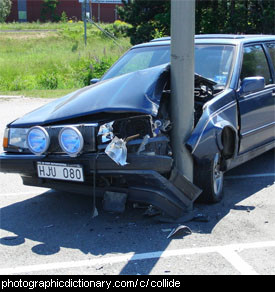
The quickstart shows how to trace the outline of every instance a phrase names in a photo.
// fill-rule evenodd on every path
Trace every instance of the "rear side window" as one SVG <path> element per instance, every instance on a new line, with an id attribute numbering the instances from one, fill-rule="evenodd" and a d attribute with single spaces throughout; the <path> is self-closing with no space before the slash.
<path id="1" fill-rule="evenodd" d="M 261 45 L 252 45 L 244 48 L 243 59 L 242 69 L 241 74 L 241 80 L 242 80 L 247 77 L 261 76 L 265 78 L 265 84 L 267 85 L 272 83 L 272 78 L 270 72 L 270 71 L 267 60 L 265 54 Z"/>
<path id="2" fill-rule="evenodd" d="M 273 66 L 275 69 L 275 43 L 268 43 L 266 46 L 268 50 L 272 60 Z"/>

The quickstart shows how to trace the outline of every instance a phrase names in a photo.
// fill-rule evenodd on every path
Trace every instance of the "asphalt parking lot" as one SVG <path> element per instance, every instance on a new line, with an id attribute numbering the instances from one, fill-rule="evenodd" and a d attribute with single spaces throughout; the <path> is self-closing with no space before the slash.
<path id="1" fill-rule="evenodd" d="M 0 257 L 1 261 L 0 274 L 20 274 L 83 275 L 87 274 L 98 275 L 123 275 L 127 274 L 136 275 L 193 275 L 216 274 L 231 275 L 248 274 L 275 275 L 275 185 L 274 149 L 227 173 L 225 181 L 225 198 L 221 203 L 213 205 L 195 204 L 193 213 L 196 220 L 185 222 L 161 223 L 150 217 L 144 216 L 145 209 L 135 208 L 129 204 L 124 214 L 111 214 L 102 210 L 101 202 L 96 202 L 99 214 L 96 218 L 92 218 L 92 197 L 63 193 L 51 190 L 23 186 L 18 175 L 0 173 Z M 20 98 L 0 98 L 0 136 L 1 142 L 5 125 L 23 114 L 48 102 L 49 100 Z M 193 232 L 183 236 L 167 238 L 170 232 L 181 223 L 186 226 Z"/>

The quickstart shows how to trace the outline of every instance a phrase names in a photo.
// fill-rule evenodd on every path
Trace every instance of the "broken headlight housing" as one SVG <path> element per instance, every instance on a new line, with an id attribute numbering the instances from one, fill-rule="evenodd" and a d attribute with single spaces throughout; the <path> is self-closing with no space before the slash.
<path id="1" fill-rule="evenodd" d="M 113 130 L 113 125 L 114 121 L 111 122 L 107 123 L 106 123 L 100 126 L 98 133 L 98 136 L 101 136 L 101 142 L 104 143 L 111 141 L 114 137 Z"/>

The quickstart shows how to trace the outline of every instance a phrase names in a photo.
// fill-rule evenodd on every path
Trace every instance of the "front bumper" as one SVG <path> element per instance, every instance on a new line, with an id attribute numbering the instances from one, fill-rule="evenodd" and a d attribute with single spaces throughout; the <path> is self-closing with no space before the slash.
<path id="1" fill-rule="evenodd" d="M 110 191 L 126 193 L 129 201 L 148 203 L 160 209 L 175 219 L 182 216 L 185 211 L 191 207 L 194 201 L 199 195 L 200 191 L 180 174 L 173 170 L 173 161 L 172 157 L 159 155 L 139 155 L 129 153 L 127 157 L 127 166 L 119 166 L 114 162 L 105 154 L 100 154 L 94 153 L 88 154 L 84 154 L 76 158 L 72 158 L 65 155 L 58 155 L 38 156 L 27 154 L 18 154 L 2 153 L 0 156 L 0 172 L 7 173 L 17 173 L 21 175 L 25 185 L 27 185 L 57 189 L 65 191 L 92 195 L 94 188 L 97 196 L 103 196 L 106 191 Z M 69 164 L 79 164 L 83 166 L 85 177 L 85 182 L 83 183 L 46 179 L 42 179 L 37 176 L 37 169 L 36 165 L 38 161 Z M 112 181 L 116 181 L 115 185 L 111 184 L 101 185 L 96 183 L 95 189 L 93 186 L 93 176 L 96 175 L 97 181 L 101 178 L 112 177 Z M 174 174 L 169 178 L 172 169 Z"/>

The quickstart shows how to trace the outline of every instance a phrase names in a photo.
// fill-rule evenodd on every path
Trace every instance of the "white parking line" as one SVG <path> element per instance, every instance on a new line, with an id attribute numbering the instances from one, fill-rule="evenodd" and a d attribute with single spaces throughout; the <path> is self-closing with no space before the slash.
<path id="1" fill-rule="evenodd" d="M 16 193 L 7 193 L 1 194 L 0 192 L 0 197 L 4 197 L 15 196 L 30 196 L 37 195 L 40 193 L 38 192 L 18 192 Z"/>
<path id="2" fill-rule="evenodd" d="M 226 249 L 220 249 L 219 252 L 229 263 L 243 275 L 258 275 L 258 273 L 248 264 L 238 255 L 236 251 L 228 249 L 224 248 Z"/>
<path id="3" fill-rule="evenodd" d="M 268 241 L 267 242 L 263 242 L 236 244 L 223 246 L 203 247 L 161 251 L 137 254 L 133 253 L 129 253 L 125 255 L 115 256 L 107 256 L 87 260 L 63 262 L 59 262 L 35 265 L 24 266 L 0 269 L 0 275 L 21 274 L 50 270 L 66 269 L 71 268 L 90 267 L 100 265 L 105 265 L 118 263 L 135 261 L 158 258 L 162 258 L 177 257 L 187 255 L 199 254 L 214 253 L 219 253 L 237 270 L 242 274 L 257 274 L 252 267 L 245 262 L 236 252 L 246 249 L 262 248 L 271 247 L 275 247 L 275 241 Z"/>
<path id="4" fill-rule="evenodd" d="M 38 189 L 38 190 L 34 192 L 35 191 L 26 192 L 22 192 L 6 193 L 0 193 L 0 197 L 17 196 L 30 196 L 39 195 L 41 194 L 49 191 L 49 189 Z"/>

